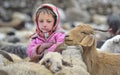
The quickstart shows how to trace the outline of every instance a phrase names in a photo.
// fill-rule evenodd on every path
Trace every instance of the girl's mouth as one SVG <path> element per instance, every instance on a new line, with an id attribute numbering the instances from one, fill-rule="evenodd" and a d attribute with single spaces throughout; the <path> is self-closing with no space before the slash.
<path id="1" fill-rule="evenodd" d="M 48 31 L 48 29 L 47 28 L 43 28 L 40 30 L 44 31 Z"/>

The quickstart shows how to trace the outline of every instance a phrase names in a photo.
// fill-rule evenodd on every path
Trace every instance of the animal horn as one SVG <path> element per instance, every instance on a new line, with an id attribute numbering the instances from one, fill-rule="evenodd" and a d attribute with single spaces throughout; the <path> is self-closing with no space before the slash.
<path id="1" fill-rule="evenodd" d="M 10 55 L 6 52 L 1 50 L 0 49 L 0 54 L 1 54 L 7 59 L 12 62 L 14 62 Z"/>

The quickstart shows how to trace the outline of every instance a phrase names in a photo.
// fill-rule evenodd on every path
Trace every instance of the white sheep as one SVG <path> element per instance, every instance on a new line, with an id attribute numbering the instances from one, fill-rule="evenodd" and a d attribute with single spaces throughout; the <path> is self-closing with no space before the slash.
<path id="1" fill-rule="evenodd" d="M 12 63 L 22 62 L 23 60 L 23 59 L 16 55 L 2 50 L 0 50 L 0 55 L 2 55 L 3 59 L 2 57 L 4 65 L 8 65 Z"/>
<path id="2" fill-rule="evenodd" d="M 102 46 L 100 50 L 101 51 L 109 52 L 114 53 L 120 53 L 120 35 L 117 35 L 112 38 L 107 40 L 106 40 L 104 44 Z"/>
<path id="3" fill-rule="evenodd" d="M 4 65 L 3 58 L 4 58 L 3 55 L 0 54 L 0 66 L 3 66 Z"/>
<path id="4" fill-rule="evenodd" d="M 48 53 L 44 55 L 44 56 L 40 61 L 39 63 L 44 65 L 53 72 L 55 73 L 56 72 L 62 69 L 62 59 L 63 59 L 61 54 L 57 52 L 48 52 Z"/>
<path id="5" fill-rule="evenodd" d="M 5 66 L 0 67 L 0 75 L 3 73 L 5 73 L 5 75 L 7 74 L 8 75 L 53 75 L 53 73 L 44 66 L 39 64 L 40 63 L 26 62 L 19 62 L 21 63 L 16 63 Z"/>
<path id="6" fill-rule="evenodd" d="M 54 73 L 55 73 L 61 70 L 64 64 L 66 66 L 71 66 L 69 63 L 64 61 L 62 55 L 60 53 L 56 52 L 48 52 L 48 53 L 44 55 L 44 57 L 38 62 L 42 65 L 45 65 L 46 67 L 47 68 L 53 72 Z"/>
<path id="7" fill-rule="evenodd" d="M 6 73 L 8 73 L 8 75 L 53 75 L 53 73 L 55 73 L 61 70 L 63 66 L 63 63 L 67 63 L 65 62 L 64 62 L 61 54 L 57 52 L 48 52 L 48 53 L 44 55 L 43 59 L 40 61 L 38 62 L 40 63 L 26 62 L 22 62 L 11 64 L 10 64 L 6 66 L 1 67 L 0 70 L 0 71 L 4 72 L 3 71 Z"/>
<path id="8" fill-rule="evenodd" d="M 84 62 L 83 61 L 81 56 L 82 49 L 80 46 L 79 48 L 75 46 L 68 46 L 62 53 L 63 59 L 73 65 L 71 66 L 73 67 L 69 67 L 63 66 L 62 70 L 58 71 L 55 75 L 90 75 L 88 71 L 87 73 L 87 68 Z M 81 51 L 81 52 L 79 51 L 80 49 Z"/>
<path id="9" fill-rule="evenodd" d="M 50 52 L 48 53 L 47 53 L 39 63 L 27 62 L 18 62 L 14 63 L 4 66 L 0 67 L 0 73 L 3 72 L 7 73 L 9 75 L 54 75 L 52 74 L 62 69 L 62 57 L 60 53 L 54 52 Z"/>
<path id="10" fill-rule="evenodd" d="M 5 73 L 9 75 L 80 75 L 78 74 L 85 75 L 89 75 L 89 74 L 86 69 L 86 67 L 82 60 L 81 61 L 81 57 L 78 50 L 75 49 L 74 53 L 73 51 L 72 53 L 73 49 L 72 48 L 70 52 L 69 50 L 70 49 L 66 50 L 63 52 L 63 57 L 64 56 L 64 58 L 71 57 L 71 58 L 66 59 L 70 61 L 71 60 L 73 61 L 70 63 L 64 61 L 62 56 L 60 53 L 54 52 L 48 52 L 39 63 L 27 62 L 21 62 L 7 65 L 7 66 L 0 67 L 0 74 L 4 72 Z M 77 57 L 79 59 L 74 59 Z M 65 66 L 62 65 L 67 65 L 67 67 Z M 68 54 L 66 55 L 65 56 L 64 54 Z M 75 62 L 77 61 L 78 63 Z M 70 65 L 72 64 L 73 66 Z"/>
<path id="11" fill-rule="evenodd" d="M 84 62 L 83 61 L 81 54 L 83 50 L 81 47 L 73 46 L 69 46 L 66 48 L 67 49 L 63 51 L 62 54 L 64 60 L 68 62 L 74 66 L 74 65 L 78 65 L 78 66 L 83 68 L 87 70 L 87 68 Z"/>

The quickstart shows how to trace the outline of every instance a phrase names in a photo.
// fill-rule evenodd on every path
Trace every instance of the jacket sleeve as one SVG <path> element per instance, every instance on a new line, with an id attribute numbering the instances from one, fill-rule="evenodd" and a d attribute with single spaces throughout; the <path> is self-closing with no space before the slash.
<path id="1" fill-rule="evenodd" d="M 27 53 L 30 58 L 32 58 L 35 54 L 36 56 L 36 50 L 41 44 L 39 42 L 39 44 L 35 41 L 38 39 L 31 39 L 30 43 L 27 49 Z"/>
<path id="2" fill-rule="evenodd" d="M 63 43 L 64 41 L 65 34 L 63 33 L 58 33 L 58 36 L 57 34 L 55 41 L 56 39 L 56 43 L 51 46 L 47 51 L 49 52 L 53 52 L 57 47 L 58 45 Z"/>

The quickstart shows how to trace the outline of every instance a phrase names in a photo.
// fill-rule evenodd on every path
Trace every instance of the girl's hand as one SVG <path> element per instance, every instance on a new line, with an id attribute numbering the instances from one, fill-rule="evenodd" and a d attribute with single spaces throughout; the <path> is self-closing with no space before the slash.
<path id="1" fill-rule="evenodd" d="M 41 54 L 43 52 L 47 49 L 51 47 L 54 43 L 45 43 L 41 44 L 40 48 L 39 46 L 36 52 L 37 54 Z"/>
<path id="2" fill-rule="evenodd" d="M 51 47 L 54 43 L 44 43 L 41 45 L 42 49 L 47 49 Z"/>

